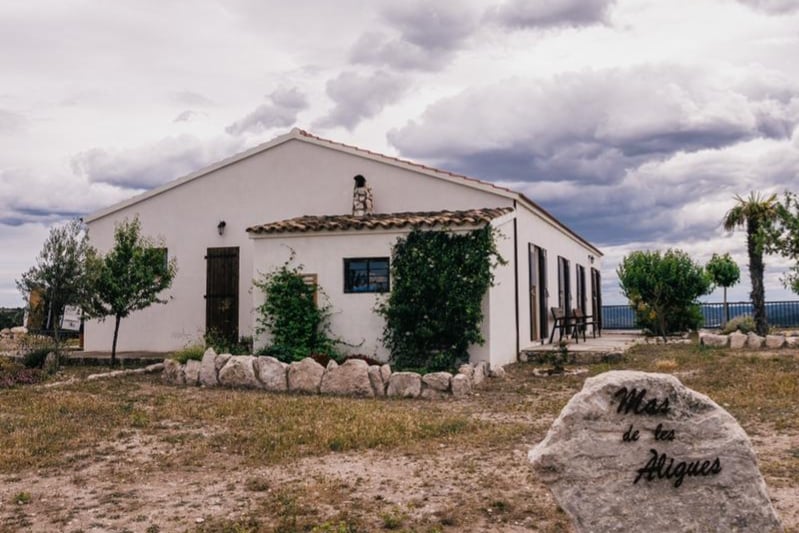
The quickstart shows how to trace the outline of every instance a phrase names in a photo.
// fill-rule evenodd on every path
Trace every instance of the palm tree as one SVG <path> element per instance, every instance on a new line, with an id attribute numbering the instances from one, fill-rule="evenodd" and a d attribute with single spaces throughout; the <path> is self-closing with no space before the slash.
<path id="1" fill-rule="evenodd" d="M 747 247 L 751 285 L 751 296 L 757 333 L 764 336 L 768 329 L 765 307 L 764 285 L 763 281 L 764 271 L 763 255 L 766 232 L 778 216 L 777 194 L 773 194 L 766 198 L 755 192 L 751 192 L 748 198 L 743 198 L 739 195 L 734 196 L 737 204 L 726 213 L 723 222 L 724 228 L 729 231 L 741 226 L 745 226 L 747 233 Z"/>

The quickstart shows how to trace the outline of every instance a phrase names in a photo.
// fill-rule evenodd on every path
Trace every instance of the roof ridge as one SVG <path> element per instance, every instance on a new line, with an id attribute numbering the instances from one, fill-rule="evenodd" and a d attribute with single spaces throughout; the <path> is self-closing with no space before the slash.
<path id="1" fill-rule="evenodd" d="M 509 188 L 500 186 L 494 183 L 447 170 L 431 166 L 425 164 L 402 158 L 385 154 L 364 148 L 321 137 L 306 130 L 299 128 L 293 128 L 292 133 L 332 145 L 371 155 L 425 170 L 475 182 L 484 185 L 503 191 L 518 194 L 517 192 Z"/>

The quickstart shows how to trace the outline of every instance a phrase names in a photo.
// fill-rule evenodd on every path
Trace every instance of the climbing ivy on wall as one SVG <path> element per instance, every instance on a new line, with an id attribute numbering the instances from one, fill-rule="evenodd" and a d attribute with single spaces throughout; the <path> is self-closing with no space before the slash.
<path id="1" fill-rule="evenodd" d="M 335 357 L 335 341 L 329 337 L 329 325 L 330 309 L 328 304 L 318 306 L 315 300 L 315 292 L 319 290 L 319 296 L 324 297 L 321 288 L 307 283 L 303 278 L 301 265 L 293 265 L 294 253 L 292 252 L 291 258 L 279 268 L 262 276 L 253 284 L 264 293 L 265 302 L 257 308 L 257 333 L 269 332 L 271 342 L 260 353 L 266 355 L 271 355 L 285 362 L 297 361 L 312 355 L 319 354 Z"/>
<path id="2" fill-rule="evenodd" d="M 493 267 L 507 262 L 497 252 L 495 231 L 490 227 L 464 233 L 414 230 L 405 238 L 399 239 L 393 248 L 391 268 L 391 292 L 386 300 L 378 304 L 376 311 L 386 319 L 383 340 L 391 352 L 395 368 L 435 371 L 455 369 L 457 365 L 468 360 L 468 345 L 484 343 L 480 328 L 483 317 L 481 305 L 483 297 L 494 280 Z"/>

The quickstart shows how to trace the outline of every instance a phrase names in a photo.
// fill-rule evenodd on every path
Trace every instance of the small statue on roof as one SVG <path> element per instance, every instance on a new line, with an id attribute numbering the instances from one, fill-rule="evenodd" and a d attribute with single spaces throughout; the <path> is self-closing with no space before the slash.
<path id="1" fill-rule="evenodd" d="M 366 178 L 360 174 L 353 177 L 355 182 L 353 194 L 353 216 L 362 216 L 367 214 L 371 214 L 374 212 L 373 205 L 373 194 L 371 188 L 366 185 Z"/>

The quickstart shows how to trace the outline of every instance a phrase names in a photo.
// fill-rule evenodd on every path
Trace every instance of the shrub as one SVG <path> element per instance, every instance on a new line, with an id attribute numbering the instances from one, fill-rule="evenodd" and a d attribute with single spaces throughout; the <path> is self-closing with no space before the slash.
<path id="1" fill-rule="evenodd" d="M 554 345 L 552 350 L 546 354 L 546 360 L 552 367 L 550 370 L 550 374 L 563 374 L 565 371 L 565 366 L 569 361 L 568 341 L 562 340 L 556 345 Z"/>
<path id="2" fill-rule="evenodd" d="M 307 283 L 303 277 L 301 265 L 293 266 L 294 255 L 293 251 L 289 260 L 276 270 L 266 274 L 253 284 L 265 294 L 265 302 L 258 307 L 257 332 L 269 332 L 271 343 L 259 352 L 273 356 L 284 362 L 298 361 L 312 354 L 325 354 L 335 357 L 335 341 L 328 336 L 330 311 L 329 304 L 319 306 L 315 299 L 324 297 L 323 291 L 316 285 Z"/>
<path id="3" fill-rule="evenodd" d="M 232 355 L 248 355 L 253 353 L 253 342 L 252 337 L 240 337 L 238 341 L 229 338 L 214 330 L 210 330 L 204 336 L 205 346 L 213 348 L 216 353 L 228 353 Z"/>
<path id="4" fill-rule="evenodd" d="M 377 312 L 386 319 L 383 340 L 391 352 L 394 366 L 399 369 L 451 370 L 469 359 L 468 348 L 471 344 L 482 344 L 484 340 L 479 329 L 483 318 L 482 299 L 493 282 L 493 266 L 506 263 L 496 249 L 495 236 L 491 227 L 458 234 L 442 231 L 428 231 L 414 230 L 406 237 L 398 240 L 393 249 L 391 269 L 392 277 L 392 288 L 387 300 L 377 305 Z"/>
<path id="5" fill-rule="evenodd" d="M 701 310 L 697 301 L 698 297 L 709 293 L 712 287 L 710 278 L 701 266 L 693 262 L 684 251 L 668 249 L 663 255 L 658 251 L 635 251 L 623 259 L 617 270 L 622 291 L 635 311 L 638 325 L 658 335 L 664 336 L 671 333 L 697 329 L 702 321 Z"/>
<path id="6" fill-rule="evenodd" d="M 0 357 L 0 388 L 8 388 L 17 385 L 33 384 L 41 381 L 42 374 L 40 370 L 36 369 L 27 368 L 22 364 L 5 357 Z"/>
<path id="7" fill-rule="evenodd" d="M 201 360 L 206 349 L 202 344 L 192 344 L 173 354 L 172 358 L 184 365 L 189 360 Z"/>
<path id="8" fill-rule="evenodd" d="M 27 368 L 43 368 L 45 360 L 48 354 L 55 351 L 55 347 L 51 346 L 45 346 L 26 351 L 22 360 L 23 365 Z"/>
<path id="9" fill-rule="evenodd" d="M 723 334 L 729 334 L 737 330 L 745 334 L 756 330 L 756 326 L 753 317 L 750 315 L 740 315 L 729 320 L 723 330 Z"/>

